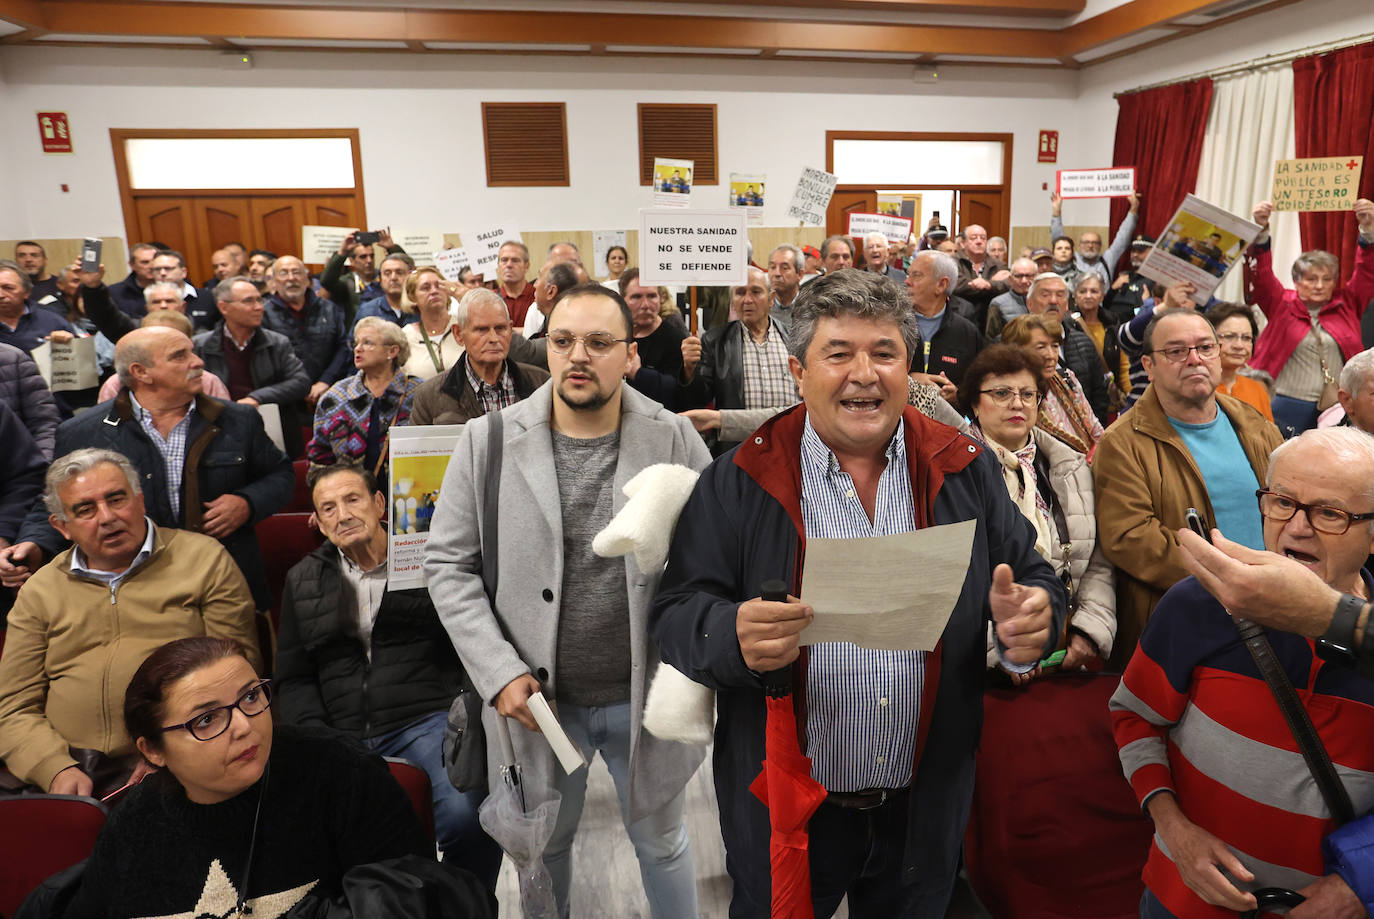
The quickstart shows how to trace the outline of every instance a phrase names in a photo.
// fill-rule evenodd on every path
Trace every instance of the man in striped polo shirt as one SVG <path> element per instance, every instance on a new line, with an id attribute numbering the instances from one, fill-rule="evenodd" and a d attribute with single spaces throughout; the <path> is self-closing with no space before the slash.
<path id="1" fill-rule="evenodd" d="M 1191 576 L 1165 594 L 1148 623 L 1110 706 L 1123 770 L 1157 829 L 1143 877 L 1142 919 L 1212 919 L 1256 907 L 1252 891 L 1271 886 L 1299 890 L 1309 901 L 1289 913 L 1293 918 L 1365 916 L 1364 907 L 1339 874 L 1326 874 L 1321 841 L 1336 826 L 1274 699 L 1226 610 Z M 1374 545 L 1374 438 L 1352 429 L 1311 430 L 1277 448 L 1271 455 L 1265 487 L 1258 492 L 1266 549 L 1302 564 L 1334 589 L 1369 600 L 1373 581 L 1361 568 Z M 1366 741 L 1374 730 L 1374 683 L 1344 664 L 1341 653 L 1296 634 L 1270 630 L 1268 638 L 1338 770 L 1358 815 L 1374 809 L 1374 746 Z"/>

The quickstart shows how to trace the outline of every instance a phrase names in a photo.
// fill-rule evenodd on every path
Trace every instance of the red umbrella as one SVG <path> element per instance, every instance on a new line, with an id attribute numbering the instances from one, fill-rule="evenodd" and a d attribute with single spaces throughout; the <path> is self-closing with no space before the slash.
<path id="1" fill-rule="evenodd" d="M 770 854 L 772 889 L 772 919 L 813 919 L 809 865 L 808 820 L 827 796 L 825 788 L 811 777 L 811 761 L 799 748 L 793 697 L 789 695 L 766 697 L 767 715 L 763 770 L 749 788 L 768 808 L 771 829 Z"/>

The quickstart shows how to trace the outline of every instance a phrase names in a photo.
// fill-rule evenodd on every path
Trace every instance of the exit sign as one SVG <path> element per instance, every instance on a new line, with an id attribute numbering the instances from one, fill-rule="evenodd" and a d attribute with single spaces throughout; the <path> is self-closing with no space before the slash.
<path id="1" fill-rule="evenodd" d="M 1040 130 L 1039 134 L 1038 149 L 1038 162 L 1045 163 L 1057 163 L 1059 131 Z"/>
<path id="2" fill-rule="evenodd" d="M 73 152 L 73 148 L 67 114 L 63 112 L 37 112 L 42 149 L 44 153 L 62 153 L 69 154 Z"/>

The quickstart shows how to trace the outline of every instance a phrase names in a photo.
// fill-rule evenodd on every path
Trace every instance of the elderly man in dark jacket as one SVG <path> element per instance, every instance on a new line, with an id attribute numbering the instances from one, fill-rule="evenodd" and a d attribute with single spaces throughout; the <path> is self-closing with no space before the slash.
<path id="1" fill-rule="evenodd" d="M 60 456 L 82 447 L 110 449 L 127 456 L 141 475 L 148 516 L 160 526 L 188 529 L 219 539 L 242 570 L 259 610 L 270 608 L 271 600 L 254 525 L 289 504 L 295 480 L 290 460 L 269 440 L 256 409 L 209 398 L 199 393 L 202 365 L 186 335 L 166 327 L 150 327 L 128 332 L 116 347 L 116 368 L 126 388 L 116 397 L 64 422 L 57 430 L 55 451 Z M 48 510 L 39 499 L 24 522 L 15 545 L 0 550 L 0 583 L 16 587 L 44 562 L 65 549 L 68 543 L 48 522 Z"/>
<path id="2" fill-rule="evenodd" d="M 770 763 L 805 753 L 821 800 L 808 824 L 812 903 L 816 916 L 830 916 L 847 894 L 852 915 L 936 919 L 947 914 L 973 791 L 975 751 L 980 731 L 988 622 L 993 620 L 1002 666 L 1023 673 L 1054 648 L 1066 614 L 1063 588 L 1035 548 L 1035 532 L 1008 497 L 998 462 L 980 444 L 906 406 L 908 353 L 918 336 L 909 301 L 894 281 L 868 272 L 838 271 L 805 285 L 794 309 L 789 362 L 805 403 L 775 417 L 703 472 L 677 523 L 668 563 L 650 615 L 650 633 L 668 664 L 717 691 L 714 773 L 728 870 L 734 884 L 731 918 L 769 917 L 771 899 L 769 810 L 750 789 L 763 768 L 766 726 L 795 748 L 768 751 Z M 760 600 L 764 582 L 780 578 L 799 596 L 808 539 L 894 535 L 933 526 L 973 522 L 972 549 L 959 598 L 933 650 L 876 651 L 837 641 L 799 648 L 801 633 L 815 615 L 808 604 Z M 766 707 L 765 688 L 792 693 L 795 703 Z M 765 793 L 795 799 L 801 795 L 770 779 Z M 915 570 L 885 572 L 890 578 L 921 578 Z"/>
<path id="3" fill-rule="evenodd" d="M 383 525 L 387 509 L 386 499 L 367 469 L 342 464 L 322 467 L 311 475 L 311 495 L 320 528 L 329 541 L 289 570 L 282 602 L 276 709 L 283 722 L 331 727 L 360 740 L 380 754 L 407 758 L 426 770 L 431 781 L 438 844 L 446 859 L 476 873 L 493 897 L 501 858 L 500 849 L 480 828 L 476 811 L 485 794 L 462 794 L 449 782 L 441 754 L 447 711 L 459 689 L 463 671 L 453 645 L 425 589 L 392 590 L 387 587 L 388 532 Z"/>

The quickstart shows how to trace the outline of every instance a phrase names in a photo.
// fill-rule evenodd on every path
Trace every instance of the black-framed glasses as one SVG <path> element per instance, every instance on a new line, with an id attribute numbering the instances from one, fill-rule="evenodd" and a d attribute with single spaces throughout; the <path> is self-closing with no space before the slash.
<path id="1" fill-rule="evenodd" d="M 1039 405 L 1044 398 L 1038 390 L 1017 390 L 1007 387 L 998 387 L 989 389 L 979 390 L 980 395 L 988 395 L 997 406 L 1005 406 L 1010 405 L 1014 397 L 1018 397 L 1023 405 Z"/>
<path id="2" fill-rule="evenodd" d="M 162 727 L 161 731 L 185 730 L 194 738 L 200 741 L 209 741 L 224 733 L 230 726 L 234 709 L 239 709 L 246 717 L 254 717 L 267 711 L 270 706 L 272 693 L 270 680 L 263 680 L 246 689 L 233 703 L 203 711 L 186 722 Z"/>
<path id="3" fill-rule="evenodd" d="M 1355 521 L 1374 520 L 1374 512 L 1364 513 L 1352 513 L 1332 506 L 1299 502 L 1288 496 L 1258 488 L 1256 494 L 1262 516 L 1278 521 L 1289 521 L 1300 510 L 1305 512 L 1310 525 L 1314 530 L 1329 535 L 1343 535 Z"/>
<path id="4" fill-rule="evenodd" d="M 1214 341 L 1210 341 L 1191 346 L 1173 346 L 1166 348 L 1153 350 L 1152 354 L 1161 354 L 1172 363 L 1181 363 L 1187 360 L 1189 352 L 1195 351 L 1200 359 L 1207 360 L 1217 355 L 1220 346 Z"/>
<path id="5" fill-rule="evenodd" d="M 1253 344 L 1254 340 L 1254 336 L 1248 333 L 1223 333 L 1218 335 L 1219 341 L 1229 344 L 1233 344 L 1238 342 L 1248 344 Z"/>
<path id="6" fill-rule="evenodd" d="M 564 330 L 554 330 L 547 335 L 548 348 L 559 355 L 570 354 L 578 341 L 582 342 L 589 356 L 595 358 L 603 357 L 609 354 L 617 343 L 633 343 L 633 338 L 615 338 L 610 332 L 595 332 L 580 336 L 574 335 Z"/>

